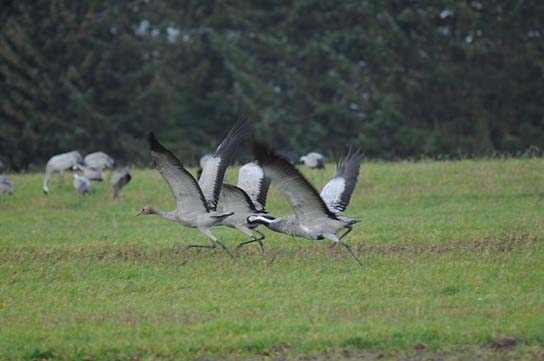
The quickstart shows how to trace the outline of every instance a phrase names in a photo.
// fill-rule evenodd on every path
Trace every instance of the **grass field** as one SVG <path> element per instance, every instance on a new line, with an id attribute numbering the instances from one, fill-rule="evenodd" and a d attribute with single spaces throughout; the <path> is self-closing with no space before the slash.
<path id="1" fill-rule="evenodd" d="M 186 243 L 209 243 L 201 233 L 152 216 L 134 217 L 146 203 L 163 210 L 174 206 L 166 184 L 155 170 L 133 170 L 133 180 L 122 193 L 120 203 L 112 202 L 110 183 L 94 184 L 96 193 L 79 201 L 68 176 L 62 186 L 55 177 L 50 184 L 50 196 L 41 195 L 42 174 L 10 175 L 16 193 L 11 197 L 2 197 L 0 207 L 0 359 L 137 360 L 206 359 L 392 359 L 438 357 L 445 359 L 544 359 L 544 159 L 522 159 L 438 162 L 362 163 L 360 179 L 345 216 L 361 220 L 347 238 L 366 266 L 361 269 L 343 247 L 330 247 L 328 242 L 290 238 L 264 229 L 266 254 L 261 255 L 256 244 L 241 249 L 233 261 L 223 251 L 181 250 Z M 279 192 L 272 188 L 267 209 L 277 217 L 290 212 Z M 244 237 L 228 228 L 214 228 L 214 233 L 232 250 Z M 332 173 L 334 166 L 329 164 L 325 172 L 303 171 L 320 188 Z M 514 337 L 518 344 L 505 348 L 494 347 L 493 341 L 502 335 Z M 228 179 L 236 178 L 235 169 L 229 170 Z"/>

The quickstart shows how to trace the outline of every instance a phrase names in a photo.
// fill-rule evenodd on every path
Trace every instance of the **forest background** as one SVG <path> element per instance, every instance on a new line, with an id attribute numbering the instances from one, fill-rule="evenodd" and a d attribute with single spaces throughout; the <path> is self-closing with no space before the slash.
<path id="1" fill-rule="evenodd" d="M 3 0 L 0 11 L 0 160 L 13 171 L 38 169 L 54 154 L 77 149 L 83 153 L 104 150 L 121 163 L 144 165 L 150 162 L 144 136 L 151 130 L 186 163 L 193 164 L 203 154 L 212 150 L 237 118 L 246 117 L 254 122 L 258 137 L 276 146 L 302 152 L 318 150 L 330 156 L 347 143 L 361 148 L 368 158 L 385 159 L 455 158 L 496 155 L 541 154 L 544 143 L 544 2 L 538 0 L 436 1 L 267 0 L 248 2 L 226 1 L 106 0 Z"/>

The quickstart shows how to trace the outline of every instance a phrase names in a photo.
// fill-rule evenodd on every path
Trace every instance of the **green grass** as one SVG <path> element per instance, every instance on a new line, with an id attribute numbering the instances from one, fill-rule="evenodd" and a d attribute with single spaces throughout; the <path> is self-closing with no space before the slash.
<path id="1" fill-rule="evenodd" d="M 152 216 L 134 217 L 143 205 L 150 203 L 163 210 L 174 206 L 166 184 L 154 170 L 133 170 L 133 182 L 121 193 L 121 203 L 111 202 L 112 191 L 109 183 L 95 184 L 96 193 L 79 202 L 68 176 L 62 186 L 55 177 L 50 184 L 50 196 L 41 195 L 42 174 L 10 175 L 16 193 L 11 197 L 2 197 L 0 209 L 0 359 L 76 359 L 85 360 L 138 359 L 161 360 L 212 357 L 216 359 L 311 355 L 345 352 L 376 350 L 391 358 L 414 355 L 414 345 L 423 344 L 426 352 L 437 353 L 479 346 L 478 352 L 495 352 L 483 347 L 500 335 L 510 335 L 519 340 L 513 355 L 522 359 L 542 357 L 544 353 L 544 159 L 511 159 L 445 162 L 362 163 L 360 179 L 345 216 L 361 220 L 347 238 L 366 266 L 361 269 L 343 247 L 330 247 L 327 242 L 291 238 L 264 230 L 266 255 L 261 255 L 256 245 L 246 246 L 233 261 L 223 251 L 181 250 L 183 244 L 210 242 L 198 232 Z M 275 188 L 269 196 L 268 211 L 277 216 L 289 214 L 289 207 Z M 213 232 L 231 249 L 245 237 L 228 228 L 213 228 Z M 324 173 L 303 170 L 314 185 L 321 186 L 334 170 L 330 164 Z M 228 171 L 231 182 L 236 178 L 235 170 Z"/>

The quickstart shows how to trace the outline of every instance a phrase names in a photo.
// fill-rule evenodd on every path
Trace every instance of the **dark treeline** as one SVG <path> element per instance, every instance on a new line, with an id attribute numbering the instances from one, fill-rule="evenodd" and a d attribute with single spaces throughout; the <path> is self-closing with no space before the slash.
<path id="1" fill-rule="evenodd" d="M 299 151 L 319 150 L 329 155 L 346 144 L 358 145 L 367 156 L 388 159 L 419 157 L 483 155 L 521 152 L 531 147 L 544 147 L 544 2 L 539 0 L 409 1 L 289 0 L 244 2 L 203 0 L 196 1 L 152 0 L 15 0 L 2 2 L 0 17 L 0 157 L 14 171 L 43 165 L 52 154 L 77 149 L 84 153 L 103 149 L 121 162 L 143 164 L 149 160 L 145 136 L 151 129 L 187 163 L 192 163 L 202 154 L 210 151 L 238 117 L 245 116 L 254 121 L 258 136 L 276 146 L 291 147 Z"/>

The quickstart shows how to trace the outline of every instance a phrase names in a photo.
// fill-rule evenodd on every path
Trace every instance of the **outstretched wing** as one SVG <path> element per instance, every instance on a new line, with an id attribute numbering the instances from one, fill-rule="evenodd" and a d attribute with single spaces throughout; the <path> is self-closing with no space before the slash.
<path id="1" fill-rule="evenodd" d="M 234 151 L 239 143 L 250 136 L 252 129 L 250 124 L 247 120 L 243 119 L 237 122 L 219 145 L 214 153 L 204 164 L 198 183 L 206 200 L 208 207 L 213 210 L 216 208 L 217 203 L 227 166 L 232 162 L 234 155 Z"/>
<path id="2" fill-rule="evenodd" d="M 257 211 L 253 203 L 249 197 L 244 190 L 236 186 L 226 183 L 224 183 L 221 190 L 218 203 L 218 208 L 221 208 L 222 211 L 234 212 L 235 214 L 239 214 L 256 213 Z"/>
<path id="3" fill-rule="evenodd" d="M 359 173 L 360 166 L 363 156 L 358 149 L 353 152 L 350 150 L 345 158 L 338 162 L 335 174 L 323 188 L 320 195 L 323 200 L 330 210 L 331 212 L 336 213 L 344 211 L 348 205 L 352 194 L 356 184 Z"/>
<path id="4" fill-rule="evenodd" d="M 258 165 L 257 161 L 247 163 L 240 167 L 238 177 L 237 186 L 245 191 L 253 203 L 256 209 L 261 212 L 265 210 L 267 196 L 270 185 L 270 178 L 265 176 L 263 169 Z"/>
<path id="5" fill-rule="evenodd" d="M 265 145 L 258 143 L 254 143 L 253 148 L 254 155 L 263 169 L 265 173 L 284 195 L 300 223 L 306 224 L 310 224 L 321 221 L 324 216 L 331 218 L 336 219 L 335 214 L 330 211 L 315 189 L 293 165 L 287 160 L 279 156 Z"/>
<path id="6" fill-rule="evenodd" d="M 205 199 L 201 190 L 193 176 L 186 170 L 172 152 L 158 142 L 153 133 L 149 133 L 148 139 L 151 150 L 151 155 L 156 168 L 168 184 L 174 198 L 175 198 L 176 204 L 178 210 L 186 209 L 193 210 L 198 210 L 205 213 L 207 210 Z"/>

